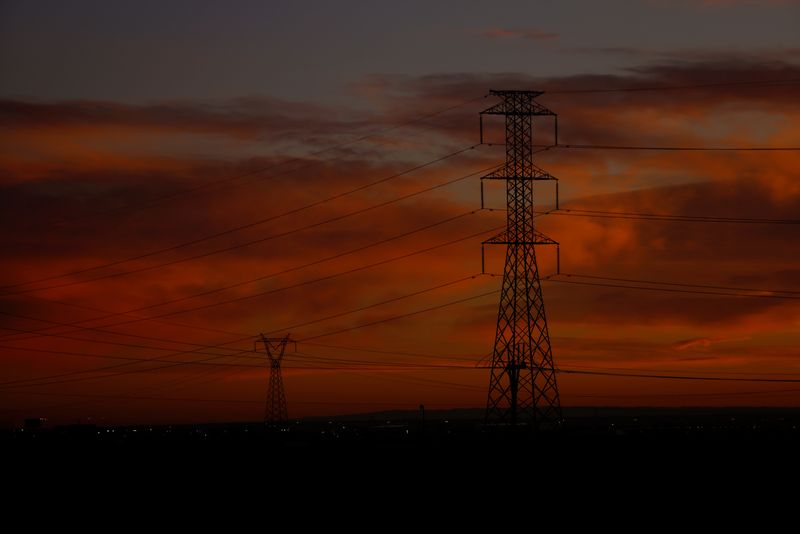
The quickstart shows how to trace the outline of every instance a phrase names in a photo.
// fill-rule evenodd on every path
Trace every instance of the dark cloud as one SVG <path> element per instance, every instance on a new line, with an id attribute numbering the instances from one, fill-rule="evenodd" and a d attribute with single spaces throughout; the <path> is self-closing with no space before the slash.
<path id="1" fill-rule="evenodd" d="M 369 119 L 351 111 L 346 118 L 330 108 L 307 103 L 293 102 L 270 98 L 242 98 L 220 103 L 166 102 L 140 105 L 101 101 L 32 102 L 15 100 L 0 100 L 0 128 L 74 129 L 79 128 L 110 128 L 141 129 L 154 131 L 163 130 L 185 133 L 209 133 L 243 138 L 272 139 L 287 136 L 312 144 L 316 136 L 326 136 L 333 132 L 350 131 L 357 132 L 373 124 Z"/>
<path id="2" fill-rule="evenodd" d="M 622 74 L 581 75 L 546 78 L 524 73 L 477 74 L 473 73 L 441 74 L 417 77 L 401 76 L 385 77 L 381 79 L 383 94 L 388 96 L 424 98 L 437 102 L 458 101 L 464 96 L 485 94 L 488 88 L 533 89 L 554 92 L 593 89 L 626 89 L 659 86 L 721 84 L 732 82 L 772 82 L 778 80 L 800 80 L 800 65 L 788 60 L 795 57 L 794 50 L 786 50 L 777 57 L 767 59 L 733 55 L 722 57 L 674 57 L 667 61 L 648 62 L 636 67 L 625 69 Z M 757 90 L 748 90 L 741 86 L 698 88 L 681 92 L 646 92 L 642 94 L 600 95 L 570 96 L 571 105 L 579 106 L 600 99 L 606 104 L 621 100 L 636 104 L 658 101 L 666 105 L 686 97 L 703 98 L 710 104 L 722 96 L 726 99 L 756 100 L 768 103 L 777 97 L 789 102 L 796 91 L 796 85 L 786 84 L 767 91 L 762 87 Z M 547 98 L 568 98 L 554 94 Z"/>
<path id="3" fill-rule="evenodd" d="M 482 36 L 494 39 L 515 38 L 519 38 L 536 41 L 548 41 L 558 39 L 559 35 L 556 33 L 547 31 L 540 28 L 500 28 L 496 27 L 486 29 L 479 32 Z"/>
<path id="4" fill-rule="evenodd" d="M 645 62 L 650 61 L 728 63 L 740 63 L 744 61 L 752 63 L 772 63 L 778 61 L 790 62 L 796 59 L 800 49 L 793 47 L 779 47 L 733 50 L 729 47 L 716 49 L 712 47 L 693 48 L 661 49 L 638 46 L 604 46 L 600 47 L 561 47 L 562 51 L 579 54 L 604 55 L 620 56 Z"/>

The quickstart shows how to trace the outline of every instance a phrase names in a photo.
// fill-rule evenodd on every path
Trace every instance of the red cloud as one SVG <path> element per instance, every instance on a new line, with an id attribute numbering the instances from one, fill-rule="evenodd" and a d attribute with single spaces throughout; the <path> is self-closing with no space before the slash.
<path id="1" fill-rule="evenodd" d="M 171 110 L 100 103 L 6 104 L 0 135 L 4 140 L 0 237 L 4 243 L 2 277 L 6 284 L 82 268 L 162 248 L 304 205 L 392 174 L 477 140 L 477 113 L 489 100 L 475 101 L 440 116 L 319 157 L 326 162 L 281 175 L 255 174 L 244 180 L 128 212 L 114 209 L 143 203 L 231 175 L 252 171 L 340 141 L 339 131 L 352 125 L 355 138 L 382 123 L 407 121 L 409 108 L 437 110 L 485 94 L 487 87 L 604 88 L 800 78 L 800 69 L 788 63 L 683 63 L 650 65 L 618 75 L 540 79 L 516 74 L 395 77 L 379 80 L 378 111 L 357 121 L 320 121 L 291 106 L 273 108 L 268 132 L 295 132 L 291 145 L 250 145 L 237 140 L 260 135 L 265 112 L 223 105 L 224 113 L 174 104 Z M 1 299 L 2 311 L 63 322 L 103 317 L 103 310 L 129 310 L 259 277 L 264 279 L 203 297 L 139 312 L 141 316 L 187 310 L 158 322 L 142 321 L 116 327 L 117 335 L 57 328 L 74 339 L 47 337 L 16 342 L 18 347 L 150 358 L 164 353 L 153 349 L 100 344 L 96 341 L 120 341 L 178 350 L 193 348 L 179 342 L 218 344 L 244 334 L 278 330 L 351 310 L 362 310 L 296 329 L 297 338 L 356 326 L 496 289 L 500 279 L 481 278 L 374 307 L 369 306 L 480 271 L 480 237 L 381 266 L 271 293 L 266 293 L 418 250 L 502 224 L 504 212 L 480 213 L 352 254 L 272 277 L 268 275 L 385 239 L 478 207 L 478 180 L 473 178 L 388 206 L 263 243 L 136 274 L 35 294 L 63 304 L 17 296 Z M 669 369 L 690 366 L 693 371 L 784 372 L 794 364 L 800 311 L 795 300 L 720 297 L 544 283 L 544 290 L 556 364 Z M 538 164 L 560 178 L 563 205 L 588 209 L 722 216 L 796 218 L 800 210 L 797 153 L 691 153 L 551 150 L 535 157 Z M 578 273 L 752 287 L 797 289 L 797 225 L 728 225 L 586 218 L 552 214 L 537 220 L 541 231 L 561 242 L 562 270 Z M 563 143 L 779 145 L 797 144 L 800 113 L 794 85 L 778 84 L 761 88 L 725 86 L 670 92 L 568 95 L 545 94 L 541 101 L 560 113 Z M 497 310 L 496 297 L 490 297 L 321 339 L 342 345 L 428 355 L 352 354 L 337 349 L 305 348 L 324 357 L 429 363 L 455 356 L 475 362 L 490 349 Z M 460 391 L 402 382 L 432 377 L 422 372 L 343 373 L 306 370 L 286 372 L 292 415 L 337 411 L 326 405 L 301 404 L 330 398 L 358 404 L 418 402 L 421 395 L 445 405 L 481 405 L 486 376 L 482 371 L 444 370 L 433 378 L 478 388 Z M 465 155 L 265 225 L 103 271 L 142 266 L 222 248 L 328 219 L 445 181 L 502 160 L 502 148 L 481 147 Z M 186 380 L 184 396 L 263 399 L 265 369 L 190 369 L 185 367 L 30 389 L 48 392 L 105 394 L 170 389 L 170 382 Z M 3 374 L 9 380 L 99 367 L 110 362 L 95 358 L 4 349 Z M 604 403 L 581 395 L 642 393 L 642 381 L 561 377 L 565 404 Z M 187 403 L 164 413 L 167 420 L 258 418 L 260 405 L 208 410 Z M 4 404 L 29 413 L 71 402 L 27 395 L 21 388 L 1 392 Z M 92 414 L 112 414 L 118 421 L 149 417 L 150 404 L 94 401 Z M 3 317 L 3 327 L 40 329 L 47 323 Z M 89 409 L 64 406 L 43 414 L 68 419 Z M 197 151 L 196 132 L 214 132 L 215 142 Z M 542 273 L 554 266 L 552 250 L 539 253 Z M 192 306 L 251 296 L 255 297 L 192 311 Z M 553 191 L 537 185 L 537 202 L 548 203 Z M 486 188 L 496 207 L 503 205 L 503 191 Z M 786 396 L 757 398 L 775 405 L 794 401 Z M 163 144 L 181 148 L 179 157 L 164 157 Z M 161 337 L 175 342 L 144 341 L 124 334 Z M 679 392 L 700 392 L 704 384 L 684 384 Z M 77 223 L 62 227 L 52 221 L 83 216 Z M 637 402 L 669 404 L 673 400 L 642 397 Z M 502 248 L 491 252 L 492 266 L 502 262 Z"/>

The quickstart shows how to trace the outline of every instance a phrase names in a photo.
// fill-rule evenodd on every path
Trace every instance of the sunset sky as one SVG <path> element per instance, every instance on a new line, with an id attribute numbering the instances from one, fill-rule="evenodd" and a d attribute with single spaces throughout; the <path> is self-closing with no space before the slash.
<path id="1" fill-rule="evenodd" d="M 800 148 L 800 1 L 666 0 L 440 2 L 276 1 L 0 1 L 0 426 L 39 416 L 57 423 L 92 421 L 114 424 L 149 422 L 252 421 L 263 417 L 268 377 L 265 356 L 251 351 L 257 333 L 294 337 L 283 368 L 290 417 L 395 409 L 482 407 L 490 371 L 482 369 L 493 344 L 501 279 L 481 273 L 481 242 L 504 225 L 505 212 L 480 209 L 480 176 L 504 159 L 502 119 L 485 119 L 489 145 L 479 145 L 478 112 L 498 102 L 489 89 L 545 90 L 538 101 L 559 114 L 559 142 L 565 145 Z M 555 363 L 561 370 L 611 374 L 558 374 L 563 406 L 797 406 L 800 402 L 800 151 L 627 150 L 560 147 L 540 152 L 534 162 L 559 179 L 562 210 L 537 217 L 538 229 L 559 242 L 561 273 L 542 284 Z M 502 183 L 486 183 L 486 208 L 505 208 Z M 537 211 L 553 209 L 554 187 L 537 184 Z M 542 276 L 556 273 L 555 249 L 537 251 Z M 619 374 L 766 379 L 761 381 L 655 379 Z M 486 272 L 502 272 L 504 248 L 486 251 Z M 534 143 L 552 143 L 552 121 L 534 124 Z M 678 215 L 684 220 L 651 220 L 634 214 Z"/>

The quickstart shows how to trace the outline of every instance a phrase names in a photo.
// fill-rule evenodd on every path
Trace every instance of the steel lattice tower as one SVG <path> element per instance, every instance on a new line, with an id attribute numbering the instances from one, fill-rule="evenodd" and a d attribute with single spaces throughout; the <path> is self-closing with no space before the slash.
<path id="1" fill-rule="evenodd" d="M 256 349 L 259 343 L 263 344 L 264 350 L 270 362 L 270 379 L 269 383 L 265 414 L 265 423 L 271 425 L 285 425 L 288 421 L 287 405 L 281 371 L 281 362 L 285 353 L 286 345 L 291 341 L 288 335 L 282 338 L 273 338 L 267 337 L 261 334 L 260 339 L 256 341 Z"/>
<path id="2" fill-rule="evenodd" d="M 507 197 L 507 226 L 505 231 L 488 240 L 483 244 L 506 244 L 507 248 L 491 369 L 486 412 L 486 423 L 512 424 L 527 423 L 534 429 L 552 428 L 560 425 L 562 419 L 560 403 L 534 245 L 558 244 L 534 228 L 534 181 L 556 179 L 533 164 L 533 116 L 556 116 L 553 112 L 534 101 L 541 91 L 493 91 L 489 94 L 502 98 L 501 102 L 481 113 L 481 141 L 483 141 L 483 114 L 505 116 L 505 136 L 506 160 L 504 165 L 483 178 L 505 180 Z M 557 145 L 557 121 L 555 128 Z"/>

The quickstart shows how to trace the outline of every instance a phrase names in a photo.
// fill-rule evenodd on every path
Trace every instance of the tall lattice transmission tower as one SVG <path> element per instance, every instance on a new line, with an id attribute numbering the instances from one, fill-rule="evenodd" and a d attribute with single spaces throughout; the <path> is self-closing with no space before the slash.
<path id="1" fill-rule="evenodd" d="M 557 143 L 557 119 L 556 114 L 534 101 L 543 93 L 534 91 L 492 90 L 489 94 L 502 98 L 501 102 L 481 112 L 481 142 L 483 142 L 483 115 L 505 115 L 505 138 L 506 158 L 504 166 L 483 178 L 505 181 L 507 197 L 507 229 L 483 244 L 503 244 L 507 246 L 486 410 L 486 423 L 515 424 L 523 421 L 535 429 L 552 428 L 560 425 L 562 419 L 560 402 L 534 245 L 559 245 L 534 228 L 534 181 L 556 179 L 533 164 L 533 116 L 553 116 Z"/>
<path id="2" fill-rule="evenodd" d="M 282 338 L 267 337 L 261 333 L 260 338 L 255 343 L 257 351 L 261 344 L 270 362 L 270 376 L 265 414 L 265 423 L 271 425 L 285 425 L 288 421 L 288 414 L 285 393 L 281 371 L 281 365 L 287 344 L 292 342 L 288 334 Z"/>

